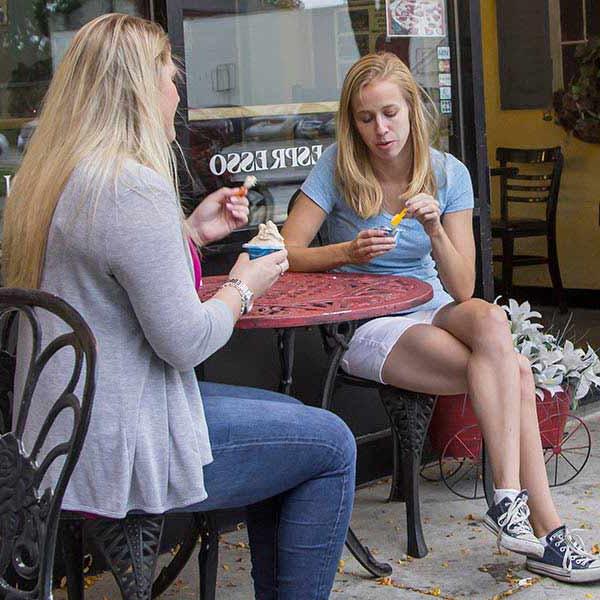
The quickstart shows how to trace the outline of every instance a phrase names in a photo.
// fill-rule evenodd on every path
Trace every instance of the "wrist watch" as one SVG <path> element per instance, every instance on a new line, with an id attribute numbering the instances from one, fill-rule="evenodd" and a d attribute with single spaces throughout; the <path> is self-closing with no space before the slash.
<path id="1" fill-rule="evenodd" d="M 245 315 L 252 310 L 254 294 L 246 284 L 239 279 L 235 278 L 232 278 L 223 284 L 222 288 L 229 287 L 233 287 L 240 295 L 242 301 L 241 306 L 240 315 Z"/>

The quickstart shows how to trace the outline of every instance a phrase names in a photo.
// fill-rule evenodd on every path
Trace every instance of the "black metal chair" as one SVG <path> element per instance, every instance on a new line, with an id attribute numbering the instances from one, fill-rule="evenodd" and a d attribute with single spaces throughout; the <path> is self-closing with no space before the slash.
<path id="1" fill-rule="evenodd" d="M 393 470 L 392 483 L 388 500 L 392 502 L 406 502 L 407 534 L 407 554 L 416 558 L 427 556 L 428 550 L 423 533 L 420 513 L 419 480 L 422 453 L 429 425 L 436 401 L 435 396 L 408 391 L 350 375 L 344 372 L 340 365 L 343 355 L 356 328 L 356 323 L 344 323 L 320 328 L 325 350 L 329 354 L 330 360 L 323 389 L 321 406 L 328 410 L 333 410 L 333 401 L 336 384 L 341 383 L 371 389 L 376 389 L 389 418 L 390 428 L 356 437 L 357 445 L 368 443 L 379 437 L 391 434 L 393 442 Z M 319 245 L 326 245 L 329 240 L 325 224 L 318 233 L 315 241 Z M 300 190 L 293 194 L 288 207 L 288 214 L 291 212 Z"/>
<path id="2" fill-rule="evenodd" d="M 52 573 L 56 545 L 61 549 L 67 576 L 67 590 L 70 600 L 84 600 L 84 540 L 89 535 L 103 554 L 119 586 L 123 598 L 143 600 L 158 596 L 174 581 L 201 539 L 199 558 L 200 582 L 199 597 L 203 600 L 214 600 L 216 591 L 218 530 L 214 513 L 189 513 L 185 539 L 178 552 L 153 581 L 165 515 L 132 515 L 120 520 L 98 518 L 89 520 L 82 514 L 60 509 L 65 489 L 81 450 L 89 422 L 96 378 L 96 340 L 81 315 L 60 298 L 41 291 L 1 288 L 0 296 L 0 598 L 39 600 L 51 599 Z M 68 386 L 52 407 L 29 455 L 21 443 L 33 393 L 45 366 L 57 352 L 69 345 L 74 351 L 73 371 Z M 28 321 L 32 334 L 32 353 L 29 366 L 27 385 L 17 406 L 18 412 L 14 429 L 12 424 L 17 327 L 19 314 Z M 58 416 L 68 408 L 74 413 L 71 436 L 63 443 L 40 456 L 47 434 Z M 42 333 L 35 309 L 43 309 L 61 318 L 70 331 L 42 346 Z M 65 458 L 55 490 L 40 488 L 44 475 L 52 462 L 64 454 Z M 81 381 L 83 388 L 80 399 L 75 390 Z"/>
<path id="3" fill-rule="evenodd" d="M 96 343 L 92 333 L 80 315 L 61 299 L 39 291 L 3 288 L 0 292 L 0 400 L 3 430 L 0 439 L 0 598 L 45 600 L 52 597 L 52 574 L 61 504 L 66 487 L 79 456 L 88 427 L 96 381 Z M 49 411 L 31 449 L 25 447 L 23 437 L 34 394 L 45 367 L 55 354 L 68 346 L 74 350 L 73 369 L 68 383 Z M 31 329 L 31 351 L 26 382 L 20 398 L 13 398 L 13 382 L 15 367 L 14 353 L 17 317 L 21 327 Z M 36 312 L 40 308 L 62 319 L 70 331 L 46 343 L 42 341 L 42 334 Z M 68 438 L 48 450 L 45 444 L 50 429 L 65 410 L 73 415 Z M 64 456 L 55 487 L 47 486 L 44 477 L 55 461 Z M 12 407 L 17 413 L 12 420 Z"/>
<path id="4" fill-rule="evenodd" d="M 496 151 L 496 158 L 500 165 L 500 169 L 492 169 L 491 174 L 500 175 L 500 219 L 492 220 L 492 236 L 502 240 L 502 255 L 494 255 L 494 261 L 502 262 L 502 279 L 503 293 L 507 298 L 512 295 L 513 271 L 515 267 L 544 264 L 548 265 L 556 303 L 562 312 L 566 311 L 566 301 L 559 266 L 556 238 L 556 223 L 557 207 L 563 163 L 563 155 L 560 147 L 529 149 L 499 147 Z M 514 253 L 515 238 L 543 237 L 547 239 L 547 256 Z M 545 204 L 545 218 L 514 218 L 509 215 L 509 203 L 528 203 Z"/>

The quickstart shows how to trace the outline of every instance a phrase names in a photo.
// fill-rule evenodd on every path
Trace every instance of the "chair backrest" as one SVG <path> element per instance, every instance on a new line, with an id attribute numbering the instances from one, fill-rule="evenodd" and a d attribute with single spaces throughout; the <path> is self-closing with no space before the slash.
<path id="1" fill-rule="evenodd" d="M 324 246 L 329 244 L 329 238 L 328 229 L 326 221 L 325 221 L 320 228 L 311 244 L 312 246 L 316 245 L 320 246 Z M 288 206 L 287 214 L 290 214 L 297 199 L 301 191 L 300 187 L 294 193 L 290 199 Z"/>
<path id="2" fill-rule="evenodd" d="M 501 208 L 501 218 L 506 221 L 509 217 L 509 202 L 528 203 L 546 203 L 546 220 L 551 221 L 555 219 L 563 164 L 563 155 L 560 147 L 527 149 L 517 148 L 498 147 L 496 151 L 496 159 L 502 167 L 518 167 L 518 174 L 510 176 L 501 173 L 500 180 Z"/>
<path id="3" fill-rule="evenodd" d="M 52 574 L 54 550 L 62 500 L 69 479 L 78 459 L 89 423 L 96 379 L 96 340 L 80 314 L 60 298 L 41 291 L 0 287 L 0 407 L 4 412 L 2 422 L 6 429 L 0 436 L 0 598 L 38 600 L 51 598 Z M 23 437 L 32 400 L 44 369 L 55 354 L 69 347 L 74 351 L 73 371 L 65 374 L 67 383 L 61 394 L 53 403 L 28 453 L 25 448 Z M 31 353 L 22 393 L 19 398 L 13 398 L 17 328 L 27 328 L 31 336 Z M 38 315 L 40 308 L 60 318 L 67 332 L 43 343 L 42 332 Z M 72 414 L 68 438 L 51 448 L 45 443 L 50 430 L 58 418 L 67 408 Z M 43 476 L 58 457 L 64 457 L 55 486 L 47 486 Z M 9 414 L 12 406 L 17 413 L 13 417 Z"/>

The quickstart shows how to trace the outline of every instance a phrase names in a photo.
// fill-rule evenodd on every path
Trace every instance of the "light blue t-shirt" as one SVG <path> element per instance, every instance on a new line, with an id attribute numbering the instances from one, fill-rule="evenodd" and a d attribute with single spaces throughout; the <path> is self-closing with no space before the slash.
<path id="1" fill-rule="evenodd" d="M 431 242 L 422 225 L 415 219 L 407 219 L 401 222 L 398 242 L 394 250 L 377 257 L 365 265 L 344 265 L 338 271 L 409 276 L 430 283 L 435 294 L 432 299 L 414 310 L 425 310 L 437 308 L 453 300 L 443 288 L 431 252 Z M 385 212 L 364 220 L 346 203 L 335 183 L 335 172 L 337 144 L 333 144 L 325 150 L 300 189 L 328 214 L 327 223 L 330 244 L 353 240 L 361 230 L 383 226 L 389 227 L 392 214 Z M 474 208 L 474 199 L 470 175 L 464 164 L 450 154 L 431 149 L 432 163 L 438 186 L 437 198 L 443 214 Z"/>

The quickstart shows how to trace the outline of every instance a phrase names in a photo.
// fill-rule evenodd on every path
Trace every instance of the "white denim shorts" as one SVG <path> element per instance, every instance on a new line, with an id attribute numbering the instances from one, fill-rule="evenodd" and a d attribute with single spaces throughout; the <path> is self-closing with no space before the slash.
<path id="1" fill-rule="evenodd" d="M 418 324 L 431 324 L 435 316 L 443 306 L 434 309 L 418 311 L 404 315 L 389 316 L 373 319 L 362 325 L 356 330 L 342 359 L 341 366 L 344 371 L 351 375 L 383 383 L 382 372 L 385 361 L 390 352 L 402 334 L 412 326 Z"/>

